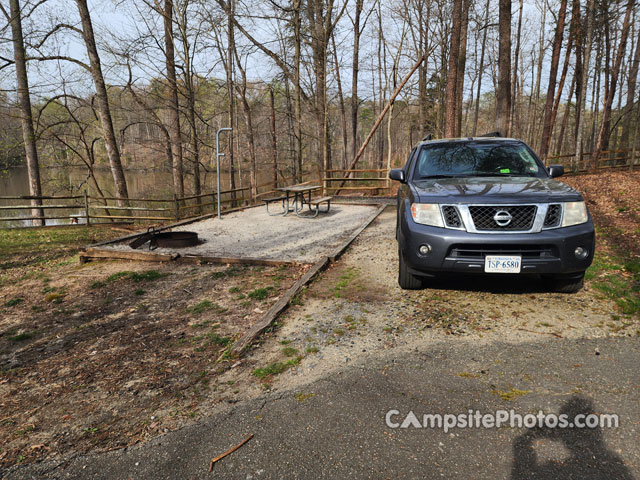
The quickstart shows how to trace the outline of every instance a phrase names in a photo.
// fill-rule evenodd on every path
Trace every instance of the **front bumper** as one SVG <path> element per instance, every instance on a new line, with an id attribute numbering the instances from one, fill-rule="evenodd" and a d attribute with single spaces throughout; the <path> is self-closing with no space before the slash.
<path id="1" fill-rule="evenodd" d="M 542 231 L 538 233 L 506 234 L 482 234 L 423 225 L 414 222 L 409 212 L 405 211 L 398 229 L 398 242 L 404 260 L 412 273 L 416 275 L 426 275 L 445 272 L 484 273 L 484 257 L 489 254 L 522 255 L 521 274 L 577 274 L 586 270 L 592 263 L 595 247 L 595 235 L 592 218 L 586 223 L 579 225 Z M 577 259 L 573 251 L 579 246 L 586 248 L 590 254 L 584 259 Z M 428 244 L 433 248 L 428 255 L 419 255 L 419 246 Z"/>

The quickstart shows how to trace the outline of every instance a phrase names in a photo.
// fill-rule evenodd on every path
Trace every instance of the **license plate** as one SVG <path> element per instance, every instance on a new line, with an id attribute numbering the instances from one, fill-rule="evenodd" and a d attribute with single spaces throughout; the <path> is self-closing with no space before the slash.
<path id="1" fill-rule="evenodd" d="M 520 273 L 521 269 L 521 256 L 511 256 L 489 255 L 485 257 L 485 273 Z"/>

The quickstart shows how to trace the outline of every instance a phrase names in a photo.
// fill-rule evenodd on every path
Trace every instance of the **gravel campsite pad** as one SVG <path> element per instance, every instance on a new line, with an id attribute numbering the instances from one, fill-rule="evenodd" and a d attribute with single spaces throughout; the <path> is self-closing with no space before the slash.
<path id="1" fill-rule="evenodd" d="M 349 205 L 333 203 L 328 213 L 321 213 L 315 218 L 301 218 L 291 212 L 286 216 L 269 216 L 263 205 L 224 215 L 221 220 L 213 218 L 176 228 L 175 231 L 195 231 L 203 242 L 199 246 L 178 249 L 158 248 L 153 253 L 175 253 L 215 257 L 255 258 L 294 261 L 313 263 L 323 256 L 327 256 L 374 212 L 377 207 L 373 206 Z M 106 246 L 110 248 L 132 251 L 130 247 L 126 243 Z M 139 250 L 145 251 L 146 245 Z M 275 210 L 280 205 L 274 205 Z"/>

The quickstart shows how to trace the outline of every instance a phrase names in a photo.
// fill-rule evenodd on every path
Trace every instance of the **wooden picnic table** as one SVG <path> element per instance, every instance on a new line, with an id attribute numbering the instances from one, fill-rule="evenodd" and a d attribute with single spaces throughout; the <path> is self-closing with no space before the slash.
<path id="1" fill-rule="evenodd" d="M 306 203 L 310 211 L 314 212 L 311 208 L 312 201 L 311 198 L 312 192 L 319 190 L 323 187 L 316 185 L 292 185 L 277 188 L 276 190 L 283 192 L 283 196 L 270 199 L 265 199 L 267 208 L 267 212 L 271 215 L 277 215 L 286 216 L 290 211 L 294 211 L 299 217 Z M 274 214 L 269 213 L 269 203 L 274 201 L 282 201 L 283 205 L 283 209 L 282 213 Z"/>

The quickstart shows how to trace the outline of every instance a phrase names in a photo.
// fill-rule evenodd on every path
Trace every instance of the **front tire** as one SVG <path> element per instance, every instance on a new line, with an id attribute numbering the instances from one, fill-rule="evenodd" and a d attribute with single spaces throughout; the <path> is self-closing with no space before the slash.
<path id="1" fill-rule="evenodd" d="M 565 293 L 569 294 L 576 293 L 582 289 L 584 285 L 584 272 L 577 275 L 567 276 L 555 276 L 551 278 L 551 288 L 554 292 L 559 293 Z"/>
<path id="2" fill-rule="evenodd" d="M 409 268 L 404 259 L 401 251 L 399 248 L 398 254 L 399 262 L 399 266 L 398 283 L 401 288 L 407 290 L 417 290 L 423 288 L 423 281 L 422 277 L 414 275 L 410 273 Z"/>

